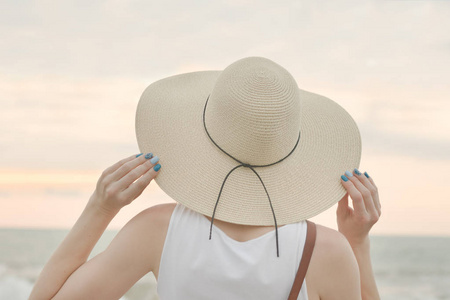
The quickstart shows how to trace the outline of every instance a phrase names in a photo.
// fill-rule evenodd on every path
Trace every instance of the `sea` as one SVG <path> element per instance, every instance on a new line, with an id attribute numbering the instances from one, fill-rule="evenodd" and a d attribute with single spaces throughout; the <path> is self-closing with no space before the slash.
<path id="1" fill-rule="evenodd" d="M 450 237 L 430 236 L 386 236 L 370 235 L 372 263 L 378 289 L 382 300 L 450 300 Z M 28 229 L 0 228 L 0 300 L 23 300 L 28 299 L 35 281 L 44 265 L 65 237 L 70 230 L 56 229 Z M 152 300 L 159 299 L 156 293 L 156 282 L 152 272 L 142 277 L 120 300 L 133 300 L 137 299 Z M 91 253 L 89 259 L 106 249 L 118 231 L 106 230 Z"/>

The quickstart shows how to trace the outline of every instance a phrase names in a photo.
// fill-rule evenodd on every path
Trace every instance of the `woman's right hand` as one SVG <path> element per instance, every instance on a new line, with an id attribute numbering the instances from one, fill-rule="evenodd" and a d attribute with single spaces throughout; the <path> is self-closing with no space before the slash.
<path id="1" fill-rule="evenodd" d="M 151 181 L 151 180 L 157 176 L 161 164 L 157 164 L 159 158 L 150 153 L 145 155 L 134 155 L 121 160 L 103 171 L 96 185 L 96 188 L 90 199 L 88 204 L 98 209 L 103 213 L 115 215 L 119 212 L 121 208 L 129 204 L 141 194 Z"/>
<path id="2" fill-rule="evenodd" d="M 337 219 L 338 229 L 347 239 L 353 248 L 363 245 L 369 241 L 368 235 L 371 228 L 378 220 L 381 215 L 381 205 L 379 199 L 378 190 L 372 178 L 365 174 L 360 173 L 356 168 L 353 173 L 347 171 L 344 176 L 349 179 L 346 182 L 342 176 L 341 181 L 348 193 L 338 202 L 337 213 Z M 353 209 L 348 206 L 348 194 L 352 199 Z"/>

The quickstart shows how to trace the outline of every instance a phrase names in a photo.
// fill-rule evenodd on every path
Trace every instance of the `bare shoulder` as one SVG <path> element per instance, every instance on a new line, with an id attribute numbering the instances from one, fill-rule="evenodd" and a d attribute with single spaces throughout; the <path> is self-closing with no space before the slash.
<path id="1" fill-rule="evenodd" d="M 337 269 L 339 269 L 343 264 L 347 264 L 351 263 L 357 266 L 357 262 L 354 256 L 353 251 L 348 241 L 344 235 L 338 231 L 334 229 L 318 224 L 316 224 L 317 232 L 316 243 L 314 251 L 322 264 L 329 265 Z"/>
<path id="2" fill-rule="evenodd" d="M 317 233 L 316 240 L 316 245 L 320 251 L 325 251 L 327 254 L 327 256 L 338 256 L 343 253 L 350 251 L 351 253 L 351 247 L 344 235 L 338 231 L 334 229 L 318 224 L 316 224 Z"/>
<path id="3" fill-rule="evenodd" d="M 333 229 L 316 223 L 317 234 L 315 245 L 306 277 L 309 286 L 314 291 L 316 291 L 319 297 L 324 300 L 337 298 L 344 299 L 361 299 L 360 287 L 359 268 L 351 247 L 344 235 Z M 314 296 L 310 299 L 320 299 Z"/>
<path id="4" fill-rule="evenodd" d="M 177 203 L 166 203 L 164 204 L 159 204 L 145 209 L 135 216 L 134 218 L 141 220 L 141 229 L 149 234 L 154 241 L 158 237 L 165 238 L 170 221 L 173 211 Z"/>
<path id="5" fill-rule="evenodd" d="M 166 203 L 162 204 L 158 204 L 143 210 L 137 215 L 143 215 L 141 216 L 150 222 L 162 223 L 169 222 L 173 211 L 176 205 L 176 203 Z"/>
<path id="6" fill-rule="evenodd" d="M 138 234 L 143 237 L 147 237 L 148 239 L 153 240 L 159 236 L 163 235 L 165 239 L 166 232 L 169 224 L 172 213 L 177 203 L 167 203 L 165 204 L 160 204 L 147 208 L 140 212 L 135 216 L 128 222 L 131 228 Z"/>
<path id="7" fill-rule="evenodd" d="M 131 220 L 137 223 L 136 224 L 135 229 L 137 234 L 142 237 L 141 242 L 146 245 L 148 250 L 147 253 L 151 253 L 151 257 L 147 258 L 151 261 L 151 269 L 156 277 L 157 278 L 159 271 L 159 265 L 163 248 L 168 228 L 173 211 L 177 203 L 166 203 L 164 204 L 159 204 L 145 209 L 139 213 Z"/>

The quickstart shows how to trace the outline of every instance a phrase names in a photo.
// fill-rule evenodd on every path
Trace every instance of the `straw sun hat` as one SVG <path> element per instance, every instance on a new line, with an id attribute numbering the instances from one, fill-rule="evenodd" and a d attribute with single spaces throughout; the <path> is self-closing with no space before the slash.
<path id="1" fill-rule="evenodd" d="M 334 205 L 347 193 L 342 185 L 340 176 L 346 171 L 359 167 L 361 155 L 361 137 L 356 123 L 346 110 L 331 99 L 299 88 L 293 76 L 283 67 L 269 59 L 261 57 L 247 57 L 236 61 L 223 70 L 208 70 L 181 74 L 161 79 L 149 85 L 140 98 L 136 113 L 136 132 L 139 149 L 144 153 L 151 152 L 159 156 L 162 167 L 155 179 L 158 186 L 174 200 L 201 214 L 231 223 L 254 225 L 281 225 L 293 223 L 313 217 Z"/>

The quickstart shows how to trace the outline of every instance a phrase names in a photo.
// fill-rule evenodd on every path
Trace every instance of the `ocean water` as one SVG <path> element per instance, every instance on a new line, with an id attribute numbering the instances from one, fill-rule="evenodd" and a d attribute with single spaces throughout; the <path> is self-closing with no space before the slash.
<path id="1" fill-rule="evenodd" d="M 371 250 L 373 267 L 381 299 L 386 300 L 437 300 L 450 299 L 450 237 L 394 236 L 371 236 Z M 67 234 L 69 230 L 14 229 L 2 228 L 0 232 L 0 300 L 24 300 L 28 298 L 36 279 L 44 265 Z M 153 274 L 149 273 L 142 278 L 123 296 L 121 300 L 131 300 L 138 299 L 153 300 L 158 299 L 156 292 L 156 283 Z M 104 250 L 118 232 L 107 230 L 94 248 L 89 259 Z"/>

